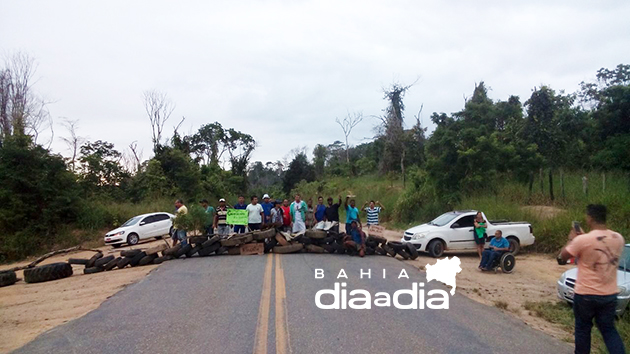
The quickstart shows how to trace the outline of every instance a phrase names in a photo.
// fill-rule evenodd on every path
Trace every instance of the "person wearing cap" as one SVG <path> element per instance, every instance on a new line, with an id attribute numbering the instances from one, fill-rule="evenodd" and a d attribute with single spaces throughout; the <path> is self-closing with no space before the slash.
<path id="1" fill-rule="evenodd" d="M 213 223 L 215 216 L 215 208 L 209 205 L 209 203 L 207 199 L 203 199 L 199 202 L 205 211 L 207 218 L 206 224 L 204 225 L 206 232 L 207 235 L 212 235 L 214 232 Z"/>
<path id="2" fill-rule="evenodd" d="M 350 228 L 346 231 L 347 235 L 344 240 L 344 246 L 348 249 L 352 251 L 358 251 L 360 257 L 364 257 L 365 253 L 365 233 L 361 230 L 360 222 L 356 220 L 352 220 L 350 224 Z"/>
<path id="3" fill-rule="evenodd" d="M 222 197 L 219 201 L 219 205 L 216 210 L 216 214 L 214 217 L 214 222 L 213 226 L 217 231 L 218 235 L 222 238 L 226 238 L 229 235 L 230 227 L 227 223 L 227 212 L 228 208 L 226 204 L 226 200 Z"/>
<path id="4" fill-rule="evenodd" d="M 240 195 L 238 198 L 238 202 L 235 204 L 233 208 L 239 210 L 246 210 L 247 208 L 247 204 L 245 204 L 245 200 L 244 196 Z M 234 225 L 234 232 L 238 234 L 240 233 L 244 233 L 245 231 L 245 225 Z"/>
<path id="5" fill-rule="evenodd" d="M 263 224 L 267 224 L 270 223 L 271 215 L 271 209 L 273 208 L 273 204 L 270 200 L 270 198 L 268 194 L 264 194 L 263 197 L 263 202 L 259 204 L 262 206 L 264 215 L 264 219 Z"/>

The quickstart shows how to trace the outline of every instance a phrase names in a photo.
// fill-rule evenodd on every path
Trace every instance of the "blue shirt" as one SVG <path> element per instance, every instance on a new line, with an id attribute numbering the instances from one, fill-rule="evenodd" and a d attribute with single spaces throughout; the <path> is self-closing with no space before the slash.
<path id="1" fill-rule="evenodd" d="M 490 245 L 495 247 L 498 248 L 509 248 L 509 241 L 505 238 L 503 237 L 499 240 L 495 237 L 491 239 L 490 244 Z"/>
<path id="2" fill-rule="evenodd" d="M 317 221 L 321 221 L 324 219 L 326 208 L 326 206 L 322 204 L 322 205 L 317 204 L 316 209 L 315 216 Z"/>
<path id="3" fill-rule="evenodd" d="M 352 239 L 356 244 L 362 244 L 362 240 L 361 233 L 358 228 L 353 228 L 355 229 L 351 229 L 350 232 Z"/>
<path id="4" fill-rule="evenodd" d="M 269 202 L 264 202 L 260 203 L 263 208 L 263 212 L 265 216 L 270 216 L 270 212 L 273 207 L 273 204 Z"/>
<path id="5" fill-rule="evenodd" d="M 247 205 L 245 204 L 238 204 L 238 203 L 234 205 L 234 209 L 241 210 L 242 210 L 246 209 Z"/>
<path id="6" fill-rule="evenodd" d="M 349 204 L 346 208 L 346 212 L 347 216 L 346 219 L 346 223 L 350 223 L 354 220 L 357 220 L 358 222 L 358 218 L 359 210 L 355 207 L 351 207 Z"/>

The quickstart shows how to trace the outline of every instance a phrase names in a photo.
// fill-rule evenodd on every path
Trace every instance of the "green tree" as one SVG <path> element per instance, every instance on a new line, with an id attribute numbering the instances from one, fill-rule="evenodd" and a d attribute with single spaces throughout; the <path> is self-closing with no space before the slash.
<path id="1" fill-rule="evenodd" d="M 283 190 L 288 195 L 296 184 L 303 180 L 310 182 L 314 180 L 314 171 L 313 167 L 309 162 L 307 156 L 303 153 L 298 153 L 295 157 L 291 162 L 284 176 L 283 183 Z"/>
<path id="2" fill-rule="evenodd" d="M 121 165 L 122 154 L 114 149 L 114 145 L 105 141 L 98 140 L 95 142 L 88 142 L 81 146 L 80 151 L 81 155 L 79 159 L 80 164 L 79 173 L 82 183 L 87 191 L 92 194 L 100 192 L 104 192 L 112 195 L 115 189 L 119 187 L 123 180 L 129 177 L 129 174 Z"/>

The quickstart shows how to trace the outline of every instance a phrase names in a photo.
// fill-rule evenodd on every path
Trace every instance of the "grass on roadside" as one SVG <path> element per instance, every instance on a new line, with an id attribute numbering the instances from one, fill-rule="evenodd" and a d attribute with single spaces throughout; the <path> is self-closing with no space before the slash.
<path id="1" fill-rule="evenodd" d="M 530 312 L 530 314 L 543 319 L 551 323 L 560 325 L 572 338 L 574 327 L 574 318 L 572 308 L 563 302 L 526 302 L 523 307 Z M 621 336 L 626 348 L 630 348 L 630 314 L 626 314 L 624 317 L 616 322 L 616 326 Z M 598 329 L 594 325 L 592 335 L 592 353 L 607 353 L 601 334 Z"/>

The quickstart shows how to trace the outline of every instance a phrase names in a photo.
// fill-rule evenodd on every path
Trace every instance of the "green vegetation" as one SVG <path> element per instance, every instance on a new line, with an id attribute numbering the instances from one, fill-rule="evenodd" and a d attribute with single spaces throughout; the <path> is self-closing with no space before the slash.
<path id="1" fill-rule="evenodd" d="M 518 96 L 509 96 L 506 101 L 490 99 L 484 82 L 477 84 L 461 110 L 450 115 L 434 112 L 430 118 L 437 128 L 428 136 L 418 114 L 410 128 L 405 128 L 405 94 L 414 86 L 395 84 L 383 91 L 385 105 L 373 141 L 350 147 L 347 139 L 354 126 L 363 120 L 362 113 L 353 113 L 343 120 L 338 120 L 347 141 L 321 142 L 314 147 L 311 160 L 305 149 L 292 149 L 283 161 L 250 161 L 257 144 L 254 137 L 216 122 L 202 125 L 195 133 L 181 135 L 176 126 L 170 137 L 165 137 L 163 129 L 174 107 L 164 93 L 145 91 L 145 107 L 149 120 L 153 149 L 151 158 L 142 162 L 134 143 L 124 152 L 105 140 L 88 141 L 77 135 L 75 122 L 67 121 L 69 137 L 62 137 L 72 154 L 66 158 L 53 154 L 36 142 L 39 125 L 48 118 L 45 103 L 38 99 L 29 83 L 35 66 L 27 55 L 9 57 L 4 69 L 0 68 L 0 261 L 20 259 L 53 248 L 100 238 L 104 229 L 115 227 L 134 215 L 155 211 L 173 211 L 173 200 L 181 197 L 191 209 L 202 198 L 213 200 L 223 197 L 233 204 L 238 195 L 250 196 L 268 193 L 277 199 L 288 198 L 298 191 L 304 198 L 355 194 L 358 206 L 369 200 L 378 200 L 386 207 L 382 219 L 398 228 L 429 220 L 448 210 L 467 208 L 483 210 L 493 219 L 526 220 L 532 222 L 537 240 L 535 250 L 555 252 L 564 242 L 571 220 L 582 220 L 584 206 L 591 202 L 605 203 L 611 210 L 611 227 L 630 237 L 630 177 L 630 65 L 620 65 L 613 69 L 599 69 L 594 82 L 582 83 L 576 93 L 569 94 L 544 86 L 535 89 L 523 104 Z M 564 210 L 552 218 L 541 216 L 535 210 L 522 208 L 528 205 L 546 205 Z M 583 192 L 582 176 L 589 178 L 588 195 Z"/>
<path id="2" fill-rule="evenodd" d="M 559 325 L 568 332 L 567 341 L 573 342 L 574 318 L 572 308 L 565 303 L 561 302 L 527 302 L 524 306 L 530 313 L 545 320 Z M 619 332 L 626 347 L 630 346 L 630 317 L 626 313 L 623 318 L 617 321 L 616 327 Z M 607 353 L 601 334 L 598 329 L 594 325 L 592 335 L 592 352 L 597 353 Z"/>

